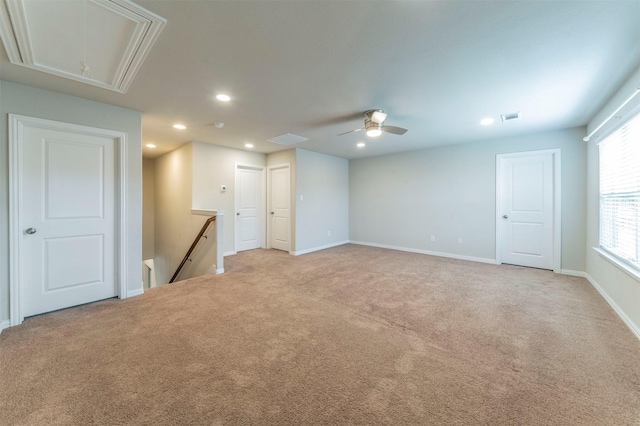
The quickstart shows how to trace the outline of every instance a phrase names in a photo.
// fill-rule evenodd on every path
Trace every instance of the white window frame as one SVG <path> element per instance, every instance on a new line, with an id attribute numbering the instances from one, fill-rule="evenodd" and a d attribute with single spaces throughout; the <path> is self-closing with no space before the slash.
<path id="1" fill-rule="evenodd" d="M 602 190 L 602 175 L 601 171 L 602 163 L 602 146 L 608 143 L 616 143 L 611 139 L 616 137 L 621 130 L 631 122 L 634 122 L 634 126 L 640 127 L 640 112 L 636 112 L 623 122 L 619 123 L 616 127 L 605 136 L 603 136 L 598 144 L 599 152 L 599 188 L 598 192 L 599 206 L 599 219 L 598 248 L 596 249 L 601 255 L 614 264 L 633 277 L 640 280 L 640 229 L 636 229 L 636 256 L 637 260 L 627 257 L 618 252 L 612 247 L 607 247 L 603 242 L 603 215 L 602 211 L 603 205 L 602 201 L 603 197 Z M 636 226 L 640 228 L 640 206 L 636 211 Z M 615 198 L 614 194 L 606 198 Z"/>

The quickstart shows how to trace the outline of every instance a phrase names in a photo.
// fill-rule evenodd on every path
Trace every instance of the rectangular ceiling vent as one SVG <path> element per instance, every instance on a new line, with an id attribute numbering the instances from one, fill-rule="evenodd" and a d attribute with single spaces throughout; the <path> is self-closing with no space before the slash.
<path id="1" fill-rule="evenodd" d="M 283 135 L 268 139 L 267 141 L 283 145 L 290 145 L 295 144 L 301 142 L 308 141 L 309 139 L 304 137 L 288 133 Z"/>
<path id="2" fill-rule="evenodd" d="M 513 113 L 501 115 L 502 122 L 505 122 L 519 119 L 521 118 L 521 114 L 520 112 L 516 112 L 514 113 Z"/>
<path id="3" fill-rule="evenodd" d="M 122 93 L 126 92 L 166 23 L 165 19 L 141 7 L 129 0 L 40 1 L 20 0 L 0 0 L 0 35 L 8 57 L 11 63 L 58 76 Z"/>

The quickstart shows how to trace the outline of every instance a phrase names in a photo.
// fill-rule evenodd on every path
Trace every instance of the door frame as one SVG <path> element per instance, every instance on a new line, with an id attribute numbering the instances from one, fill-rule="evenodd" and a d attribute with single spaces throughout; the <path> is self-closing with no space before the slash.
<path id="1" fill-rule="evenodd" d="M 261 219 L 261 240 L 262 238 L 261 248 L 267 248 L 266 240 L 267 238 L 266 198 L 267 190 L 266 166 L 241 163 L 235 162 L 234 173 L 234 208 L 236 215 L 236 220 L 234 223 L 234 253 L 238 253 L 239 228 L 237 225 L 237 209 L 239 205 L 239 200 L 238 169 L 250 169 L 262 172 L 261 173 L 261 180 L 260 197 L 261 203 L 258 215 Z"/>
<path id="2" fill-rule="evenodd" d="M 291 255 L 292 249 L 292 241 L 293 236 L 291 231 L 292 227 L 292 220 L 293 213 L 291 191 L 292 184 L 291 179 L 291 163 L 283 163 L 270 166 L 267 167 L 268 171 L 267 176 L 267 209 L 265 213 L 265 220 L 271 210 L 271 171 L 273 170 L 286 168 L 289 172 L 289 191 L 288 195 L 289 201 L 289 249 L 288 251 Z M 272 233 L 272 225 L 271 220 L 267 220 L 267 235 L 266 248 L 271 249 L 272 247 L 271 241 Z"/>
<path id="3" fill-rule="evenodd" d="M 552 220 L 553 226 L 553 253 L 552 257 L 553 261 L 553 270 L 556 274 L 561 272 L 562 253 L 561 236 L 561 148 L 543 150 L 516 152 L 496 155 L 496 213 L 495 217 L 496 229 L 496 264 L 502 264 L 502 235 L 501 228 L 503 224 L 501 210 L 502 192 L 502 166 L 505 160 L 513 158 L 551 154 L 553 162 L 553 204 Z"/>
<path id="4" fill-rule="evenodd" d="M 126 144 L 127 134 L 123 132 L 20 115 L 14 114 L 9 114 L 9 139 L 8 143 L 9 165 L 9 289 L 10 325 L 15 326 L 23 323 L 22 294 L 23 277 L 22 262 L 22 244 L 21 231 L 25 226 L 22 219 L 22 191 L 24 126 L 50 130 L 65 131 L 92 136 L 113 138 L 114 142 L 115 172 L 114 205 L 115 212 L 114 219 L 114 265 L 115 269 L 114 274 L 116 294 L 121 300 L 127 297 L 126 284 L 127 257 L 126 236 L 128 231 L 126 216 L 127 209 L 126 196 Z"/>

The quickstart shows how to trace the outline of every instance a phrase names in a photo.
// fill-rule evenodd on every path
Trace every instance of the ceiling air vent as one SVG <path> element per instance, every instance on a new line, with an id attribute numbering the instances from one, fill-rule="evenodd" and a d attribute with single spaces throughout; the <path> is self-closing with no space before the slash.
<path id="1" fill-rule="evenodd" d="M 283 145 L 291 145 L 296 143 L 303 142 L 310 139 L 304 137 L 288 133 L 287 134 L 281 135 L 267 140 L 267 141 Z"/>
<path id="2" fill-rule="evenodd" d="M 519 119 L 521 118 L 521 114 L 520 112 L 516 112 L 514 113 L 513 113 L 501 115 L 502 122 L 505 122 Z"/>

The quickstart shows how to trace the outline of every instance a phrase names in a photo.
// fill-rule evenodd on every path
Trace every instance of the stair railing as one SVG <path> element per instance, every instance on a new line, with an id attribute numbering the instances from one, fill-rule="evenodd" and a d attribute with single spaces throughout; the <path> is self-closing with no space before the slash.
<path id="1" fill-rule="evenodd" d="M 195 249 L 198 243 L 202 237 L 207 238 L 204 234 L 205 234 L 210 224 L 216 220 L 216 216 L 210 216 L 205 222 L 202 227 L 200 231 L 194 240 L 186 254 L 169 282 L 169 283 L 173 283 L 178 276 L 180 272 L 184 265 L 190 257 L 192 253 Z"/>

